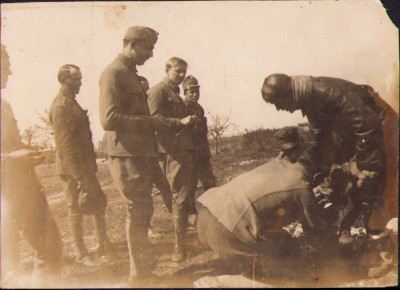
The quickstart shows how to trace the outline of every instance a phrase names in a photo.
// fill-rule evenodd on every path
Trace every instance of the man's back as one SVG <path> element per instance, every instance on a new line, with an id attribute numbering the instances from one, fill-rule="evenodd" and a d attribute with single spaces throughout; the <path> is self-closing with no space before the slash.
<path id="1" fill-rule="evenodd" d="M 307 221 L 312 227 L 316 219 L 314 204 L 308 182 L 305 178 L 305 168 L 299 163 L 292 163 L 285 159 L 276 159 L 237 177 L 228 183 L 220 187 L 210 189 L 199 197 L 198 201 L 203 205 L 230 231 L 243 241 L 250 244 L 256 242 L 258 238 L 260 229 L 264 227 L 271 230 L 274 228 L 278 230 L 283 226 L 293 221 L 293 217 L 298 214 L 297 219 L 301 219 L 307 213 L 311 217 L 310 221 L 306 216 Z M 302 201 L 306 198 L 310 205 L 304 206 L 299 202 L 299 197 Z M 297 209 L 305 209 L 299 212 Z"/>

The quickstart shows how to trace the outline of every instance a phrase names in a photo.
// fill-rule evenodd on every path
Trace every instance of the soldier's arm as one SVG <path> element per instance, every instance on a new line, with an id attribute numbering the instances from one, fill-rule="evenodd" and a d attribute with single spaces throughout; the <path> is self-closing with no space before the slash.
<path id="1" fill-rule="evenodd" d="M 169 126 L 165 127 L 158 128 L 158 131 L 164 132 L 167 131 L 171 132 L 175 132 L 183 128 L 183 124 L 179 118 L 170 118 L 166 115 L 165 110 L 166 102 L 166 95 L 165 97 L 166 92 L 164 92 L 160 89 L 157 90 L 152 88 L 148 92 L 148 102 L 150 113 L 153 117 L 158 117 L 163 119 Z"/>
<path id="2" fill-rule="evenodd" d="M 296 201 L 300 210 L 303 214 L 302 218 L 303 222 L 302 224 L 304 228 L 313 231 L 318 231 L 327 229 L 327 223 L 324 219 L 322 209 L 318 205 L 311 191 L 311 189 L 307 188 L 297 189 L 295 196 Z"/>
<path id="3" fill-rule="evenodd" d="M 351 128 L 349 128 L 356 137 L 356 152 L 354 157 L 356 161 L 359 171 L 366 170 L 372 171 L 380 173 L 383 169 L 385 165 L 385 157 L 384 138 L 380 120 L 378 115 L 370 108 L 366 105 L 358 101 L 358 97 L 350 94 L 348 96 L 349 101 L 344 104 L 342 116 L 340 117 L 350 120 Z"/>
<path id="4" fill-rule="evenodd" d="M 63 165 L 65 166 L 67 170 L 75 179 L 79 179 L 84 174 L 83 169 L 81 165 L 81 158 L 79 150 L 74 142 L 76 131 L 80 129 L 76 127 L 76 123 L 72 117 L 70 112 L 67 107 L 63 106 L 57 106 L 51 111 L 50 116 L 50 122 L 51 122 L 55 138 L 57 151 L 60 157 L 63 161 Z"/>
<path id="5" fill-rule="evenodd" d="M 159 128 L 167 128 L 171 125 L 162 118 L 143 115 L 132 115 L 124 113 L 121 109 L 121 105 L 118 101 L 121 93 L 118 89 L 117 84 L 117 75 L 106 72 L 101 76 L 100 83 L 100 121 L 104 130 L 113 131 L 127 131 L 131 132 L 150 131 L 159 130 Z"/>

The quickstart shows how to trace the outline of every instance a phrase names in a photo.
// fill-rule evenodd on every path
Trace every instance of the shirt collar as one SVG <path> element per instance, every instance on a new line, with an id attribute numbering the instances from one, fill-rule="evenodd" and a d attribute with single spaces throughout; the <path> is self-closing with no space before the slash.
<path id="1" fill-rule="evenodd" d="M 136 64 L 130 59 L 124 55 L 120 53 L 117 57 L 116 59 L 122 63 L 127 67 L 136 73 L 137 71 Z"/>
<path id="2" fill-rule="evenodd" d="M 61 96 L 66 97 L 72 100 L 75 100 L 76 96 L 76 95 L 72 93 L 69 89 L 65 87 L 61 87 L 59 93 Z"/>

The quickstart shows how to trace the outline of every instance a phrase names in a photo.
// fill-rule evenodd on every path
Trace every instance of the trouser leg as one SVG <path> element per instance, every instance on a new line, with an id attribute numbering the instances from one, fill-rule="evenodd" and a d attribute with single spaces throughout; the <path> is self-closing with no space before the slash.
<path id="1" fill-rule="evenodd" d="M 111 243 L 107 235 L 106 225 L 105 214 L 105 210 L 100 210 L 99 212 L 95 213 L 92 217 L 95 230 L 98 241 L 98 251 L 103 254 L 107 251 L 107 250 L 111 245 Z"/>
<path id="2" fill-rule="evenodd" d="M 83 222 L 83 217 L 78 205 L 78 194 L 79 194 L 77 181 L 72 178 L 72 176 L 64 175 L 60 175 L 60 178 L 63 184 L 65 194 L 67 203 L 68 211 L 69 225 L 72 238 L 73 245 L 75 250 L 76 258 L 79 260 L 88 255 L 87 249 L 84 243 L 83 230 L 82 224 Z"/>
<path id="3" fill-rule="evenodd" d="M 166 169 L 166 175 L 170 184 L 173 195 L 173 200 L 172 211 L 175 236 L 176 239 L 175 252 L 172 258 L 176 261 L 181 261 L 184 257 L 184 235 L 187 229 L 188 217 L 188 210 L 192 180 L 191 181 L 193 166 L 192 156 L 191 152 L 182 152 L 174 156 L 168 155 L 165 161 L 166 163 L 160 166 Z"/>
<path id="4" fill-rule="evenodd" d="M 147 275 L 154 264 L 154 258 L 149 255 L 149 248 L 147 232 L 150 224 L 150 220 L 153 213 L 153 203 L 151 195 L 152 177 L 152 172 L 154 165 L 154 160 L 142 158 L 124 158 L 110 157 L 109 161 L 110 171 L 115 183 L 124 199 L 126 203 L 127 210 L 126 227 L 126 231 L 130 260 L 130 277 L 142 277 Z"/>
<path id="5" fill-rule="evenodd" d="M 156 186 L 160 192 L 161 195 L 164 203 L 170 213 L 172 213 L 172 194 L 168 180 L 164 173 L 159 164 L 155 162 L 154 165 L 153 177 L 153 181 Z"/>
<path id="6" fill-rule="evenodd" d="M 197 213 L 196 204 L 196 193 L 199 177 L 199 171 L 198 154 L 197 152 L 193 154 L 193 166 L 192 175 L 190 179 L 191 181 L 189 189 L 188 204 L 188 215 L 196 214 Z"/>
<path id="7" fill-rule="evenodd" d="M 251 246 L 244 243 L 235 236 L 216 219 L 207 208 L 198 203 L 198 213 L 197 230 L 200 241 L 205 245 L 209 247 L 219 255 L 223 259 L 227 261 L 226 267 L 231 271 L 238 271 L 236 270 L 245 271 L 253 262 L 254 256 L 257 255 L 256 249 Z"/>
<path id="8" fill-rule="evenodd" d="M 210 161 L 210 159 L 206 159 L 204 160 L 200 160 L 199 163 L 199 178 L 202 183 L 203 188 L 204 192 L 211 188 L 216 187 L 216 179 L 213 173 Z"/>

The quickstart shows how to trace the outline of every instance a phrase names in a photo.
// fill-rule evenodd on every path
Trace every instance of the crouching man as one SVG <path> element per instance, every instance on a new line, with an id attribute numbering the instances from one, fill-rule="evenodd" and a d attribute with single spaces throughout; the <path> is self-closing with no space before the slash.
<path id="1" fill-rule="evenodd" d="M 302 162 L 303 158 L 297 158 L 303 153 L 299 145 L 294 158 L 278 158 L 237 177 L 230 182 L 218 188 L 211 188 L 198 199 L 198 221 L 197 225 L 200 241 L 204 244 L 209 246 L 222 258 L 228 260 L 233 264 L 249 267 L 256 256 L 263 255 L 285 253 L 291 256 L 291 247 L 280 248 L 290 243 L 291 236 L 282 228 L 296 221 L 300 222 L 305 233 L 316 233 L 327 228 L 327 223 L 323 217 L 322 208 L 318 206 L 309 185 L 306 169 Z"/>

